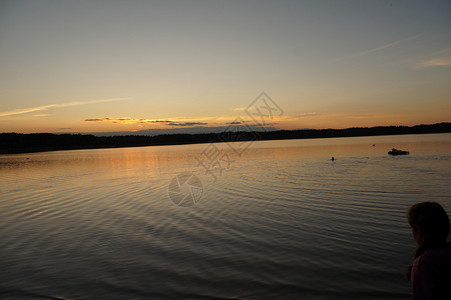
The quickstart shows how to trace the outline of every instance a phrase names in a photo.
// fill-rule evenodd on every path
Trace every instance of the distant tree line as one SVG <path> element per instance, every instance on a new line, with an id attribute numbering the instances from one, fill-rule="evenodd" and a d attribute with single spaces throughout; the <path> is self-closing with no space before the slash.
<path id="1" fill-rule="evenodd" d="M 408 134 L 443 133 L 447 133 L 451 132 L 451 123 L 437 123 L 439 124 L 408 126 L 383 126 L 367 128 L 365 127 L 359 127 L 343 129 L 328 129 L 286 130 L 250 132 L 245 131 L 201 134 L 168 134 L 153 136 L 127 135 L 128 136 L 105 136 L 101 137 L 88 134 L 63 134 L 41 133 L 24 134 L 16 133 L 0 133 L 0 153 L 18 153 L 72 149 L 103 148 L 166 145 L 188 144 L 216 142 L 227 142 L 257 140 L 300 139 L 319 138 L 368 136 Z"/>
<path id="2" fill-rule="evenodd" d="M 268 140 L 277 139 L 292 139 L 315 138 L 344 137 L 369 136 L 388 135 L 415 134 L 438 133 L 447 133 L 451 132 L 451 123 L 438 123 L 430 125 L 400 126 L 387 126 L 369 127 L 358 127 L 343 129 L 322 129 L 314 130 L 316 129 L 300 130 L 283 130 L 268 132 L 262 135 L 262 139 Z"/>

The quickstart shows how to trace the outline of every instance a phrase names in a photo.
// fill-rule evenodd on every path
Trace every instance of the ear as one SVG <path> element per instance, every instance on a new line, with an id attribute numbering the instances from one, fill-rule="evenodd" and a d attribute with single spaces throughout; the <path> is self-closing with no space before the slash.
<path id="1" fill-rule="evenodd" d="M 420 235 L 413 227 L 412 229 L 412 233 L 413 237 L 418 244 L 420 244 Z"/>

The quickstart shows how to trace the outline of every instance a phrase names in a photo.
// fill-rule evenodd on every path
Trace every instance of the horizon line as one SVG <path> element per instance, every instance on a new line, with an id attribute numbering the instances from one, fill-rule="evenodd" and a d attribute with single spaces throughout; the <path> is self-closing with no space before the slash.
<path id="1" fill-rule="evenodd" d="M 362 129 L 394 127 L 407 127 L 409 128 L 419 126 L 429 126 L 445 124 L 451 124 L 451 122 L 438 122 L 436 123 L 428 124 L 404 125 L 386 125 L 366 126 L 362 126 L 339 128 L 309 128 L 287 129 L 278 129 L 258 131 L 248 131 L 251 132 L 264 132 L 287 131 L 310 130 L 335 130 L 358 129 Z M 102 133 L 103 134 L 107 134 L 108 132 L 52 132 L 34 132 L 30 133 L 12 132 L 0 132 L 0 134 L 21 134 L 25 135 L 32 134 L 50 134 L 61 135 L 65 134 L 74 135 L 93 135 Z M 214 132 L 192 133 L 187 132 L 173 133 L 168 133 L 158 134 L 154 136 L 163 135 L 189 134 L 191 135 L 206 134 L 216 134 L 228 131 L 222 131 L 220 132 Z M 135 134 L 131 131 L 120 131 L 118 132 L 111 132 L 112 134 L 117 133 L 130 133 L 129 136 L 148 136 L 144 134 Z M 177 128 L 172 128 L 170 129 L 164 129 L 167 130 L 177 130 Z M 121 135 L 108 135 L 112 137 Z M 217 126 L 218 129 L 225 126 Z M 203 128 L 201 127 L 192 127 L 195 128 Z M 153 130 L 152 128 L 148 130 Z M 154 130 L 159 130 L 158 128 Z M 145 129 L 141 131 L 146 131 Z"/>

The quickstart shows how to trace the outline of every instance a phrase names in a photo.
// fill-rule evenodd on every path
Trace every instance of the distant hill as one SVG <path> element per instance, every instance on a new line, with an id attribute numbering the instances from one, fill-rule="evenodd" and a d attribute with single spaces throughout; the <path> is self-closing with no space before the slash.
<path id="1" fill-rule="evenodd" d="M 135 131 L 108 132 L 97 132 L 85 133 L 97 136 L 118 136 L 137 135 L 154 136 L 158 135 L 179 134 L 196 134 L 215 133 L 219 133 L 227 130 L 228 126 L 193 126 L 188 129 L 182 127 L 178 128 L 160 129 L 147 129 Z M 247 125 L 252 129 L 258 131 L 274 131 L 278 129 L 270 126 L 263 127 L 252 125 Z"/>
<path id="2" fill-rule="evenodd" d="M 260 131 L 251 131 L 255 129 L 253 128 L 249 131 L 227 131 L 211 133 L 187 134 L 180 133 L 174 134 L 165 134 L 153 136 L 139 135 L 109 136 L 97 136 L 90 134 L 63 134 L 41 133 L 24 134 L 16 133 L 0 133 L 0 154 L 33 152 L 59 150 L 101 148 L 127 147 L 142 146 L 165 145 L 172 145 L 217 142 L 233 142 L 238 141 L 261 140 L 302 139 L 321 138 L 367 136 L 410 134 L 445 133 L 451 132 L 451 123 L 439 123 L 430 125 L 402 126 L 397 126 L 359 127 L 343 129 L 319 129 Z"/>

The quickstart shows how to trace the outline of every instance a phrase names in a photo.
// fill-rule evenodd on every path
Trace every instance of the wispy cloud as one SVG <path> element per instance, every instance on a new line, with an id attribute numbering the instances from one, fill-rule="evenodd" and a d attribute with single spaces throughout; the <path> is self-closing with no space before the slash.
<path id="1" fill-rule="evenodd" d="M 419 67 L 423 68 L 432 67 L 451 66 L 451 48 L 450 48 L 443 50 L 435 54 L 433 58 L 427 59 L 418 64 Z"/>
<path id="2" fill-rule="evenodd" d="M 183 120 L 210 120 L 213 118 L 211 117 L 175 117 L 170 119 Z"/>
<path id="3" fill-rule="evenodd" d="M 412 40 L 417 38 L 421 35 L 416 35 L 409 37 L 405 38 L 374 48 L 366 50 L 361 52 L 355 53 L 338 58 L 338 60 L 342 60 L 366 55 L 372 53 L 376 52 L 401 44 L 410 40 Z"/>
<path id="4" fill-rule="evenodd" d="M 319 115 L 315 112 L 306 112 L 308 113 L 303 113 L 291 116 L 282 116 L 281 119 L 283 120 L 287 120 L 303 118 L 308 117 L 318 116 Z"/>
<path id="5" fill-rule="evenodd" d="M 129 100 L 132 98 L 110 98 L 106 99 L 101 99 L 89 101 L 80 101 L 64 103 L 52 104 L 34 107 L 11 110 L 11 111 L 0 112 L 0 117 L 15 115 L 24 114 L 32 112 L 40 111 L 44 111 L 48 110 L 52 108 L 61 107 L 66 107 L 83 105 L 108 102 L 119 101 Z"/>
<path id="6" fill-rule="evenodd" d="M 105 118 L 96 118 L 86 119 L 83 121 L 88 122 L 110 122 L 120 124 L 157 124 L 171 126 L 176 126 L 180 127 L 189 126 L 201 126 L 209 124 L 205 122 L 184 122 L 168 120 L 142 119 L 144 118 L 111 118 L 107 117 Z"/>
<path id="7" fill-rule="evenodd" d="M 428 60 L 422 63 L 420 66 L 424 67 L 428 67 L 447 66 L 451 66 L 451 56 L 449 56 L 447 57 L 436 58 L 434 59 Z"/>
<path id="8" fill-rule="evenodd" d="M 182 127 L 189 126 L 201 126 L 206 125 L 209 123 L 199 122 L 180 122 L 176 123 L 175 122 L 167 124 L 170 126 L 184 126 Z"/>

